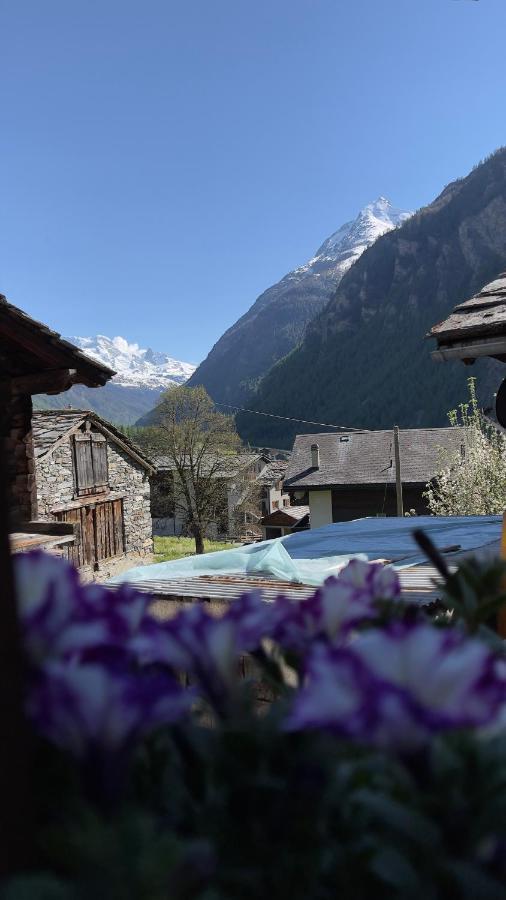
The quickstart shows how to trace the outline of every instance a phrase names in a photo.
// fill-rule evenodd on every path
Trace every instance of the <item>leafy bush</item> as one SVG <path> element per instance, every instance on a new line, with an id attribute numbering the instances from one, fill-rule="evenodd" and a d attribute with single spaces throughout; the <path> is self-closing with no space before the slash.
<path id="1" fill-rule="evenodd" d="M 485 623 L 504 603 L 504 565 L 452 577 L 446 593 L 446 606 L 435 617 L 404 603 L 395 572 L 382 566 L 354 561 L 307 600 L 263 602 L 256 593 L 243 596 L 219 619 L 197 604 L 162 623 L 149 616 L 148 597 L 122 585 L 115 593 L 100 585 L 81 585 L 73 568 L 40 552 L 16 558 L 16 578 L 27 675 L 26 711 L 36 739 L 35 798 L 40 825 L 37 852 L 39 871 L 13 879 L 3 890 L 7 900 L 34 897 L 50 900 L 109 898 L 228 900 L 264 898 L 451 898 L 503 897 L 506 874 L 506 663 L 502 644 Z"/>

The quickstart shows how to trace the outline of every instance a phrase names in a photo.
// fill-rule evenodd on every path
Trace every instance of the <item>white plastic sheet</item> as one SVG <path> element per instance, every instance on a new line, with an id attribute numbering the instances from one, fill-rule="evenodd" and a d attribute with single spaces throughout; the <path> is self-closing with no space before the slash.
<path id="1" fill-rule="evenodd" d="M 112 579 L 112 583 L 160 580 L 218 574 L 261 574 L 276 580 L 318 585 L 331 575 L 337 573 L 352 557 L 367 560 L 388 559 L 396 569 L 415 565 L 424 561 L 412 534 L 415 528 L 423 528 L 440 550 L 456 545 L 463 551 L 469 551 L 499 540 L 501 532 L 501 516 L 445 517 L 424 517 L 412 518 L 369 518 L 334 524 L 318 529 L 299 532 L 285 537 L 228 550 L 161 563 L 133 568 Z"/>

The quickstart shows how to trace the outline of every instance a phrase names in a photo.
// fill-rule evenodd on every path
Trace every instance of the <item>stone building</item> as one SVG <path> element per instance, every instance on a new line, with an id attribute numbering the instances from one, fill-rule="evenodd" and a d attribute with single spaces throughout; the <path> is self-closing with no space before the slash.
<path id="1" fill-rule="evenodd" d="M 149 479 L 153 472 L 153 466 L 144 453 L 116 428 L 93 412 L 72 410 L 34 412 L 32 422 L 38 513 L 39 519 L 73 524 L 76 535 L 75 541 L 64 550 L 66 556 L 81 570 L 105 572 L 116 571 L 127 557 L 130 564 L 151 556 L 153 550 Z"/>
<path id="2" fill-rule="evenodd" d="M 0 474 L 6 502 L 0 511 L 0 519 L 10 531 L 10 547 L 15 551 L 29 549 L 36 546 L 49 548 L 74 541 L 71 525 L 50 523 L 38 520 L 36 480 L 32 430 L 32 396 L 41 393 L 58 394 L 77 384 L 99 389 L 115 374 L 112 370 L 85 354 L 42 323 L 31 318 L 22 310 L 7 302 L 4 296 L 0 295 Z"/>

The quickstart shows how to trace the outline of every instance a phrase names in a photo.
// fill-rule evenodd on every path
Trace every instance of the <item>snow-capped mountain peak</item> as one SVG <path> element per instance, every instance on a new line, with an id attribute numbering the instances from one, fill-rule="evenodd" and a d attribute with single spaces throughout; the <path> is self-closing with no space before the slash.
<path id="1" fill-rule="evenodd" d="M 173 384 L 183 384 L 195 370 L 195 365 L 177 360 L 160 351 L 155 351 L 150 348 L 143 349 L 136 343 L 129 343 L 125 338 L 118 336 L 112 338 L 99 334 L 92 337 L 70 337 L 69 340 L 85 352 L 117 372 L 112 382 L 126 387 L 157 388 L 164 389 Z"/>
<path id="2" fill-rule="evenodd" d="M 361 210 L 353 221 L 346 223 L 328 238 L 324 242 L 317 251 L 314 257 L 301 269 L 316 268 L 323 263 L 337 264 L 341 277 L 363 252 L 381 236 L 406 221 L 413 213 L 395 208 L 387 198 L 380 196 L 377 200 L 368 204 Z"/>

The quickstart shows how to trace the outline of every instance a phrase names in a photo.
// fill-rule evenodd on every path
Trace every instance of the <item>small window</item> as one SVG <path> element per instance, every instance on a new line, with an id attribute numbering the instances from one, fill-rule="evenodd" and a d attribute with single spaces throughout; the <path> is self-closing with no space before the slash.
<path id="1" fill-rule="evenodd" d="M 288 507 L 290 506 L 290 502 L 289 498 L 284 498 L 283 503 L 284 507 Z"/>
<path id="2" fill-rule="evenodd" d="M 83 496 L 104 493 L 109 490 L 108 477 L 107 440 L 103 435 L 89 431 L 83 433 L 79 433 L 74 436 L 74 464 L 76 492 L 78 496 Z"/>

